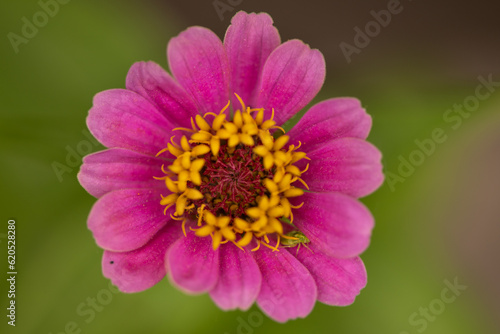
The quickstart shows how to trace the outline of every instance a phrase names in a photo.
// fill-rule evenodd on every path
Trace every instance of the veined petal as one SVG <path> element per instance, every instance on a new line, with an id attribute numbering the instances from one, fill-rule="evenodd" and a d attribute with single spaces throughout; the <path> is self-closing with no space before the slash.
<path id="1" fill-rule="evenodd" d="M 265 247 L 262 247 L 253 254 L 262 273 L 262 284 L 260 293 L 257 299 L 257 303 L 262 310 L 270 317 L 279 322 L 285 322 L 291 319 L 301 317 L 305 317 L 313 310 L 317 295 L 317 288 L 313 278 L 307 269 L 294 257 L 289 253 L 285 251 L 273 252 Z"/>
<path id="2" fill-rule="evenodd" d="M 177 81 L 191 94 L 197 106 L 198 111 L 202 114 L 209 112 L 218 113 L 227 103 L 229 99 L 229 87 L 230 73 L 227 57 L 221 41 L 213 32 L 208 29 L 200 27 L 191 27 L 180 34 L 176 37 L 170 40 L 167 50 L 168 61 L 172 72 Z"/>
<path id="3" fill-rule="evenodd" d="M 302 175 L 302 179 L 307 183 L 311 191 L 320 192 L 341 192 L 356 198 L 365 196 L 373 192 L 383 183 L 384 177 L 382 172 L 381 155 L 380 151 L 373 145 L 363 140 L 355 138 L 342 138 L 324 143 L 314 151 L 306 153 L 310 159 L 309 164 L 309 170 Z M 307 162 L 300 162 L 303 165 Z"/>
<path id="4" fill-rule="evenodd" d="M 126 82 L 126 88 L 139 94 L 156 106 L 159 111 L 174 124 L 181 126 L 190 128 L 190 118 L 195 116 L 197 113 L 196 107 L 191 97 L 162 67 L 151 61 L 146 62 L 136 62 L 130 69 L 127 75 Z"/>
<path id="5" fill-rule="evenodd" d="M 93 196 L 98 198 L 109 192 L 114 190 L 136 188 L 156 188 L 165 189 L 165 181 L 153 179 L 153 176 L 161 176 L 161 166 L 166 162 L 164 160 L 125 149 L 114 148 L 88 155 L 83 158 L 83 162 L 78 175 L 78 179 L 81 185 Z"/>
<path id="6" fill-rule="evenodd" d="M 259 91 L 258 107 L 265 108 L 266 118 L 270 118 L 273 107 L 275 111 L 275 120 L 277 125 L 281 125 L 310 102 L 316 96 L 324 82 L 326 70 L 324 58 L 320 51 L 314 49 L 310 49 L 309 46 L 298 40 L 289 40 L 278 47 L 271 53 L 264 66 Z"/>
<path id="7" fill-rule="evenodd" d="M 340 193 L 305 193 L 301 196 L 290 200 L 295 206 L 303 202 L 305 204 L 299 209 L 294 211 L 294 223 L 300 231 L 304 233 L 309 240 L 323 250 L 327 254 L 334 257 L 343 258 L 348 258 L 357 256 L 365 250 L 369 244 L 371 235 L 371 231 L 374 225 L 373 217 L 367 208 L 357 200 Z"/>
<path id="8" fill-rule="evenodd" d="M 214 251 L 212 248 L 212 240 L 208 237 L 197 237 L 193 232 L 188 232 L 187 237 L 183 237 L 173 244 L 167 253 L 166 257 L 167 267 L 171 281 L 179 288 L 188 293 L 202 293 L 212 290 L 217 283 L 219 276 L 219 250 Z"/>
<path id="9" fill-rule="evenodd" d="M 316 247 L 313 242 L 308 244 L 309 249 L 301 247 L 297 253 L 295 248 L 287 250 L 293 255 L 307 268 L 314 278 L 318 288 L 318 301 L 329 305 L 340 306 L 344 306 L 352 304 L 355 298 L 366 285 L 367 281 L 366 269 L 361 259 L 357 257 L 346 259 L 340 259 L 328 256 L 322 252 L 320 248 Z"/>
<path id="10" fill-rule="evenodd" d="M 362 107 L 358 99 L 352 98 L 333 98 L 319 103 L 310 108 L 306 113 L 299 121 L 287 134 L 296 142 L 300 141 L 302 144 L 301 149 L 305 151 L 311 151 L 325 143 L 338 138 L 347 137 L 353 137 L 362 139 L 366 139 L 371 128 L 372 122 L 371 118 Z"/>
<path id="11" fill-rule="evenodd" d="M 93 106 L 90 110 L 87 119 L 87 125 L 93 135 L 106 147 L 117 147 L 124 148 L 154 156 L 158 152 L 164 147 L 170 136 L 170 131 L 174 126 L 148 101 L 137 93 L 128 90 L 120 89 L 112 89 L 96 94 L 93 101 Z"/>
<path id="12" fill-rule="evenodd" d="M 168 223 L 171 219 L 164 215 L 163 208 L 160 203 L 162 191 L 157 189 L 124 189 L 114 191 L 106 194 L 95 203 L 89 215 L 88 222 L 88 227 L 92 232 L 97 244 L 106 250 L 122 252 L 134 250 L 139 248 L 146 244 L 160 229 Z"/>
<path id="13" fill-rule="evenodd" d="M 280 45 L 280 37 L 278 31 L 273 25 L 272 19 L 267 13 L 251 14 L 240 11 L 233 18 L 225 36 L 224 43 L 227 53 L 231 70 L 231 90 L 236 93 L 250 106 L 256 106 L 256 99 L 257 87 L 261 77 L 263 67 L 268 57 L 274 49 Z M 236 97 L 232 97 L 234 105 L 240 105 Z"/>
<path id="14" fill-rule="evenodd" d="M 220 256 L 219 261 L 220 269 L 219 280 L 217 284 L 210 294 L 215 303 L 222 309 L 227 310 L 238 308 L 242 310 L 247 310 L 254 302 L 259 294 L 262 278 L 259 268 L 249 251 L 242 251 L 230 242 L 220 247 Z"/>
<path id="15" fill-rule="evenodd" d="M 161 229 L 154 238 L 141 248 L 128 252 L 117 252 L 105 251 L 103 256 L 102 263 L 103 272 L 104 276 L 110 279 L 122 292 L 129 293 L 139 292 L 147 289 L 155 285 L 165 276 L 166 272 L 164 260 L 166 252 L 170 245 L 178 239 L 183 236 L 181 228 L 175 224 L 169 224 Z"/>

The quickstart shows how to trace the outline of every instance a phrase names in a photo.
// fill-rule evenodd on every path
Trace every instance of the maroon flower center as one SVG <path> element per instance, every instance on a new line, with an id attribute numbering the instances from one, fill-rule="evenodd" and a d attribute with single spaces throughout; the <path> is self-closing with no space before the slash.
<path id="1" fill-rule="evenodd" d="M 245 216 L 245 210 L 253 206 L 257 206 L 257 198 L 266 194 L 267 190 L 262 183 L 263 178 L 273 178 L 273 171 L 265 169 L 260 158 L 256 158 L 252 151 L 252 147 L 240 145 L 235 149 L 228 148 L 227 144 L 223 144 L 220 149 L 219 155 L 215 157 L 207 154 L 203 157 L 205 161 L 205 166 L 200 173 L 203 181 L 199 188 L 200 192 L 204 195 L 204 199 L 195 202 L 195 207 L 203 204 L 207 204 L 206 210 L 208 210 L 216 216 L 224 215 L 233 218 Z M 227 151 L 234 151 L 232 154 Z M 196 212 L 189 212 L 195 215 Z"/>

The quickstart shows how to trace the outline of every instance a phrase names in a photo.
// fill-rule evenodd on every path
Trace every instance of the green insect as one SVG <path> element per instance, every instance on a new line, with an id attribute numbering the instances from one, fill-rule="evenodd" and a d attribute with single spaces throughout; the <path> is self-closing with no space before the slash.
<path id="1" fill-rule="evenodd" d="M 285 234 L 287 235 L 285 236 L 290 238 L 286 238 L 282 237 L 280 242 L 283 247 L 294 247 L 298 245 L 297 250 L 297 254 L 299 250 L 301 245 L 303 245 L 312 252 L 312 251 L 306 244 L 310 242 L 310 240 L 301 232 L 297 230 L 295 230 Z"/>

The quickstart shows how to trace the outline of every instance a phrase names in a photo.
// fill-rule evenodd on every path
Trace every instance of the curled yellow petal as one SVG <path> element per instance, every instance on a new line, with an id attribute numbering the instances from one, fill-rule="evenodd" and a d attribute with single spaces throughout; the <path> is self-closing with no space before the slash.
<path id="1" fill-rule="evenodd" d="M 233 229 L 229 227 L 225 227 L 220 230 L 225 239 L 232 241 L 236 239 L 236 235 L 235 234 L 232 230 Z"/>
<path id="2" fill-rule="evenodd" d="M 181 196 L 177 199 L 176 204 L 176 213 L 179 217 L 183 215 L 186 207 L 186 202 L 187 200 L 185 196 Z"/>
<path id="3" fill-rule="evenodd" d="M 206 121 L 201 115 L 196 115 L 195 119 L 196 123 L 200 129 L 205 131 L 209 131 L 211 128 L 210 126 Z"/>
<path id="4" fill-rule="evenodd" d="M 265 156 L 264 157 L 263 164 L 265 169 L 269 169 L 273 166 L 274 162 L 273 154 L 269 153 Z"/>
<path id="5" fill-rule="evenodd" d="M 189 189 L 187 189 L 185 193 L 186 197 L 192 200 L 198 200 L 203 198 L 204 197 L 202 193 L 199 190 L 191 188 Z"/>
<path id="6" fill-rule="evenodd" d="M 171 194 L 163 198 L 162 199 L 160 202 L 161 205 L 167 205 L 176 202 L 176 201 L 179 196 L 176 194 Z"/>
<path id="7" fill-rule="evenodd" d="M 216 231 L 213 235 L 212 246 L 213 246 L 213 250 L 217 250 L 221 243 L 222 238 L 222 234 L 220 232 Z"/>
<path id="8" fill-rule="evenodd" d="M 249 223 L 240 218 L 235 218 L 234 221 L 236 227 L 242 230 L 245 230 L 249 228 Z"/>
<path id="9" fill-rule="evenodd" d="M 232 134 L 228 141 L 228 146 L 230 147 L 234 147 L 238 145 L 240 141 L 239 136 L 236 134 Z"/>
<path id="10" fill-rule="evenodd" d="M 289 189 L 284 192 L 284 196 L 287 197 L 295 197 L 303 195 L 304 191 L 302 189 L 298 188 L 293 188 Z"/>
<path id="11" fill-rule="evenodd" d="M 227 131 L 233 134 L 237 133 L 238 131 L 238 129 L 235 124 L 227 122 L 228 123 L 224 123 L 224 126 Z"/>
<path id="12" fill-rule="evenodd" d="M 192 169 L 189 173 L 190 179 L 195 185 L 201 185 L 202 181 L 200 173 L 198 171 L 194 171 Z"/>
<path id="13" fill-rule="evenodd" d="M 274 217 L 274 218 L 278 217 L 282 217 L 285 213 L 285 209 L 283 207 L 277 206 L 268 210 L 267 213 L 270 217 Z"/>
<path id="14" fill-rule="evenodd" d="M 246 210 L 246 214 L 251 217 L 256 219 L 259 218 L 263 214 L 262 210 L 257 207 L 251 207 Z"/>
<path id="15" fill-rule="evenodd" d="M 242 128 L 243 124 L 243 119 L 241 111 L 236 111 L 234 115 L 233 122 L 238 128 Z"/>
<path id="16" fill-rule="evenodd" d="M 247 245 L 251 242 L 253 235 L 253 233 L 251 232 L 246 232 L 244 236 L 237 242 L 237 246 L 238 245 L 242 247 L 243 247 Z"/>
<path id="17" fill-rule="evenodd" d="M 251 135 L 247 134 L 241 134 L 240 137 L 241 142 L 246 145 L 249 146 L 253 146 L 255 144 L 253 139 Z"/>
<path id="18" fill-rule="evenodd" d="M 190 151 L 190 149 L 191 149 L 187 139 L 186 136 L 182 136 L 181 141 L 181 146 L 184 151 Z"/>
<path id="19" fill-rule="evenodd" d="M 275 140 L 273 148 L 276 151 L 280 150 L 282 148 L 288 143 L 289 139 L 290 139 L 288 135 L 283 135 L 281 136 Z"/>
<path id="20" fill-rule="evenodd" d="M 274 145 L 273 141 L 273 137 L 268 133 L 264 133 L 262 131 L 259 135 L 261 141 L 267 150 L 270 151 L 272 150 Z"/>
<path id="21" fill-rule="evenodd" d="M 188 152 L 187 152 L 183 154 L 181 158 L 181 166 L 185 169 L 189 169 L 191 164 L 191 154 Z"/>
<path id="22" fill-rule="evenodd" d="M 192 160 L 190 170 L 193 171 L 200 171 L 203 167 L 205 163 L 205 160 L 203 159 L 197 159 L 193 161 Z"/>
<path id="23" fill-rule="evenodd" d="M 176 157 L 181 155 L 185 152 L 174 146 L 170 143 L 168 143 L 167 146 L 169 152 Z"/>
<path id="24" fill-rule="evenodd" d="M 191 140 L 197 142 L 205 142 L 209 140 L 212 136 L 210 133 L 206 132 L 196 132 L 198 133 L 194 133 L 191 137 Z"/>
<path id="25" fill-rule="evenodd" d="M 285 170 L 289 173 L 295 176 L 299 176 L 301 175 L 301 171 L 300 170 L 297 166 L 293 165 L 288 165 Z"/>
<path id="26" fill-rule="evenodd" d="M 215 229 L 216 228 L 210 225 L 205 225 L 200 228 L 198 228 L 195 232 L 196 235 L 202 237 L 204 237 L 210 235 Z"/>
<path id="27" fill-rule="evenodd" d="M 221 114 L 217 116 L 216 116 L 212 124 L 212 128 L 217 131 L 217 130 L 221 129 L 222 126 L 226 119 L 226 114 Z"/>
<path id="28" fill-rule="evenodd" d="M 258 146 L 253 149 L 253 152 L 258 155 L 262 157 L 263 157 L 270 153 L 269 152 L 265 147 L 261 145 L 262 146 Z"/>
<path id="29" fill-rule="evenodd" d="M 274 218 L 272 218 L 269 223 L 272 228 L 275 232 L 279 234 L 283 234 L 283 227 L 280 221 Z"/>
<path id="30" fill-rule="evenodd" d="M 178 187 L 171 179 L 167 177 L 165 180 L 166 186 L 172 193 L 175 193 L 179 191 Z"/>
<path id="31" fill-rule="evenodd" d="M 205 145 L 199 145 L 195 147 L 194 147 L 192 151 L 192 155 L 194 156 L 198 156 L 203 155 L 207 153 L 211 150 L 209 146 Z"/>
<path id="32" fill-rule="evenodd" d="M 212 137 L 210 143 L 210 145 L 211 151 L 214 156 L 217 156 L 219 152 L 220 146 L 220 142 L 219 138 L 215 137 Z"/>
<path id="33" fill-rule="evenodd" d="M 217 223 L 217 219 L 212 213 L 208 211 L 204 211 L 204 218 L 207 224 L 215 226 Z"/>
<path id="34" fill-rule="evenodd" d="M 273 193 L 278 192 L 278 185 L 276 183 L 269 179 L 264 179 L 263 184 L 269 191 L 269 192 Z"/>

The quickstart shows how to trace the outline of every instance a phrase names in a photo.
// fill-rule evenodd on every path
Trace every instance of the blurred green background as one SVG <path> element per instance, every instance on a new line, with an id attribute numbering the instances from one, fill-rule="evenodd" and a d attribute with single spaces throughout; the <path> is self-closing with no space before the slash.
<path id="1" fill-rule="evenodd" d="M 402 10 L 347 62 L 339 46 L 342 41 L 353 45 L 356 25 L 361 28 L 374 19 L 370 11 L 387 9 L 388 1 L 357 1 L 337 3 L 317 0 L 301 1 L 219 0 L 229 8 L 219 16 L 212 1 L 69 1 L 15 51 L 8 34 L 22 35 L 23 17 L 31 21 L 42 8 L 36 0 L 0 3 L 1 50 L 0 174 L 2 219 L 0 237 L 2 265 L 0 299 L 2 333 L 260 333 L 431 333 L 500 333 L 499 306 L 500 202 L 500 92 L 495 90 L 478 104 L 455 130 L 443 117 L 452 106 L 473 99 L 480 75 L 500 82 L 498 4 L 493 1 L 475 1 L 473 6 L 454 2 L 401 1 Z M 284 40 L 298 37 L 324 53 L 327 63 L 327 81 L 315 102 L 334 96 L 358 96 L 375 121 L 369 140 L 383 151 L 386 175 L 398 175 L 401 158 L 408 160 L 418 148 L 414 140 L 426 140 L 437 127 L 443 130 L 447 138 L 406 177 L 385 185 L 364 200 L 377 220 L 370 247 L 362 256 L 368 271 L 368 284 L 352 306 L 341 308 L 318 304 L 307 318 L 280 324 L 263 317 L 256 306 L 247 312 L 223 312 L 216 307 L 207 295 L 189 297 L 173 288 L 166 279 L 148 291 L 129 295 L 113 292 L 101 271 L 101 252 L 86 227 L 87 214 L 95 201 L 76 181 L 80 161 L 66 161 L 69 150 L 76 150 L 87 141 L 85 119 L 94 94 L 106 89 L 123 87 L 128 68 L 136 61 L 153 60 L 166 68 L 165 50 L 168 40 L 190 25 L 203 25 L 222 35 L 236 10 L 267 11 L 273 18 Z M 17 327 L 7 326 L 6 239 L 8 218 L 17 220 Z M 442 290 L 455 279 L 467 288 L 452 303 L 440 304 Z M 69 167 L 59 178 L 53 168 L 54 162 Z M 87 303 L 97 297 L 95 310 Z M 421 314 L 430 306 L 429 317 Z M 92 152 L 103 148 L 92 144 Z M 250 322 L 258 326 L 239 325 Z"/>

